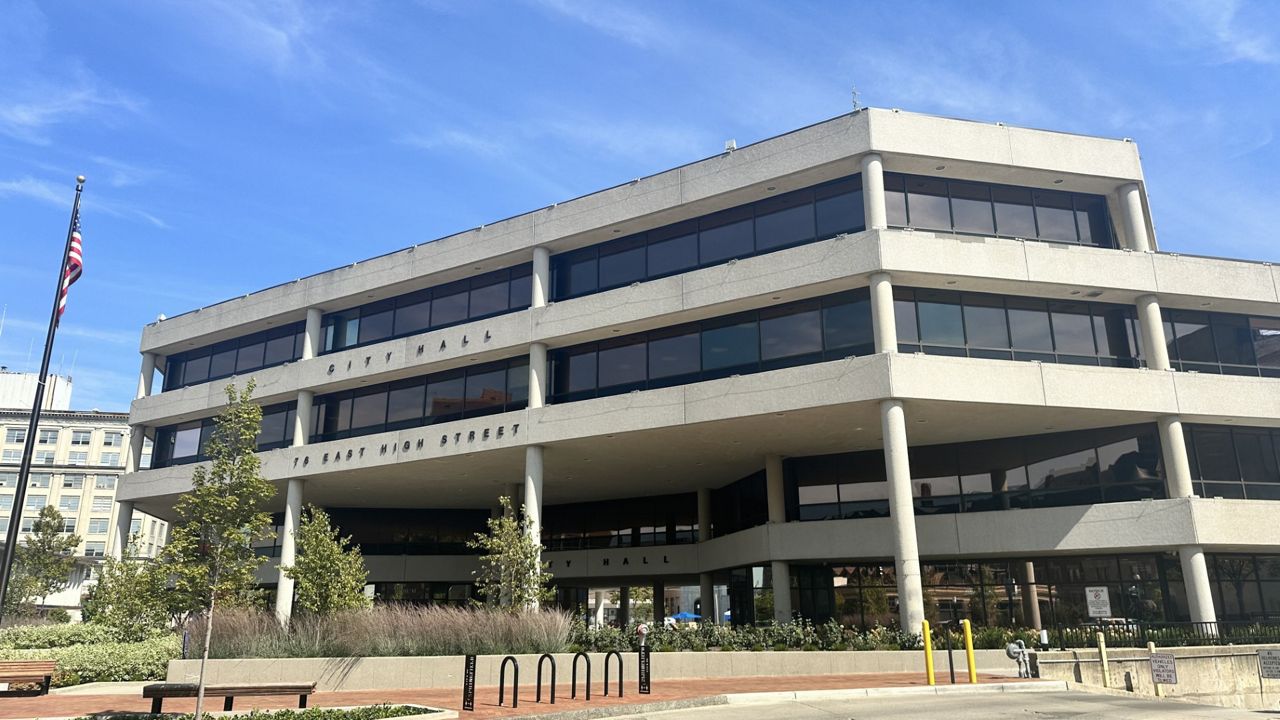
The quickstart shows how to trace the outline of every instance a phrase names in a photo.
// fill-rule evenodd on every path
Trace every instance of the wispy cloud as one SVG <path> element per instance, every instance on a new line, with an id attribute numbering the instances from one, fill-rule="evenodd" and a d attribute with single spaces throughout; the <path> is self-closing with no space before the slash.
<path id="1" fill-rule="evenodd" d="M 1185 29 L 1187 42 L 1208 46 L 1221 63 L 1244 62 L 1266 64 L 1280 63 L 1280 53 L 1275 35 L 1276 25 L 1269 23 L 1258 23 L 1246 17 L 1239 0 L 1184 0 L 1164 4 L 1168 11 L 1178 17 L 1178 24 Z"/>
<path id="2" fill-rule="evenodd" d="M 135 330 L 109 330 L 87 327 L 71 323 L 64 324 L 60 323 L 58 329 L 59 335 L 86 339 L 113 344 L 124 345 L 137 345 L 139 338 L 139 332 Z M 37 332 L 44 332 L 47 328 L 46 323 L 10 317 L 5 320 L 5 328 Z"/>
<path id="3" fill-rule="evenodd" d="M 51 141 L 49 133 L 53 127 L 91 115 L 101 121 L 119 114 L 138 114 L 145 103 L 104 83 L 87 71 L 77 70 L 68 78 L 55 79 L 43 77 L 12 85 L 0 84 L 0 94 L 7 99 L 0 101 L 0 133 L 21 141 L 38 145 L 48 145 Z"/>
<path id="4" fill-rule="evenodd" d="M 23 176 L 12 180 L 0 180 L 0 198 L 11 197 L 24 197 L 59 207 L 70 207 L 72 195 L 71 190 L 66 185 L 29 176 Z M 103 198 L 99 195 L 84 198 L 82 202 L 83 212 L 86 217 L 96 211 L 117 218 L 144 222 L 158 229 L 171 229 L 170 225 L 161 218 L 149 212 L 125 203 Z"/>
<path id="5" fill-rule="evenodd" d="M 29 175 L 11 180 L 0 180 L 0 197 L 23 197 L 51 204 L 63 205 L 67 204 L 67 194 L 65 190 L 48 181 L 35 179 Z"/>
<path id="6" fill-rule="evenodd" d="M 140 185 L 153 181 L 163 176 L 164 172 L 157 169 L 144 167 L 100 155 L 96 155 L 91 158 L 92 162 L 108 172 L 106 181 L 109 186 L 119 188 Z"/>
<path id="7" fill-rule="evenodd" d="M 655 17 L 627 7 L 615 1 L 598 0 L 589 2 L 577 0 L 535 0 L 535 4 L 559 15 L 585 25 L 599 32 L 632 45 L 645 49 L 670 48 L 678 34 L 674 28 Z"/>

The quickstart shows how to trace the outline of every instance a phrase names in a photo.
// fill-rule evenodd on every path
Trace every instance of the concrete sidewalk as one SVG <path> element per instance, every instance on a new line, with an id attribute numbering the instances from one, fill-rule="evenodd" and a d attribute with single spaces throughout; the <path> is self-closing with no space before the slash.
<path id="1" fill-rule="evenodd" d="M 1000 692 L 1014 685 L 1026 685 L 1028 690 L 1041 683 L 993 675 L 980 675 L 978 686 L 956 685 L 927 686 L 922 673 L 870 673 L 849 675 L 718 678 L 655 681 L 652 694 L 640 696 L 634 683 L 626 684 L 622 698 L 617 697 L 616 681 L 606 697 L 598 677 L 593 684 L 591 702 L 587 702 L 580 686 L 577 699 L 569 699 L 570 686 L 566 677 L 557 684 L 556 705 L 549 704 L 545 685 L 542 703 L 534 703 L 535 686 L 521 685 L 518 708 L 497 706 L 498 687 L 477 687 L 476 711 L 459 713 L 464 718 L 517 717 L 552 714 L 583 717 L 589 714 L 599 717 L 700 705 L 766 701 L 770 698 L 793 698 L 814 693 L 838 692 L 865 696 L 871 693 L 914 692 L 928 695 L 977 691 Z M 0 720 L 23 718 L 67 718 L 105 712 L 148 712 L 151 703 L 138 692 L 127 694 L 52 694 L 40 697 L 11 697 L 0 699 Z M 390 690 L 316 693 L 308 704 L 313 707 L 343 707 L 360 705 L 410 703 L 461 711 L 461 688 L 450 690 Z M 244 698 L 236 698 L 236 710 L 295 708 L 296 698 Z M 166 700 L 165 712 L 193 712 L 194 699 Z M 210 709 L 221 709 L 221 700 L 212 700 Z M 508 688 L 507 706 L 511 700 Z"/>

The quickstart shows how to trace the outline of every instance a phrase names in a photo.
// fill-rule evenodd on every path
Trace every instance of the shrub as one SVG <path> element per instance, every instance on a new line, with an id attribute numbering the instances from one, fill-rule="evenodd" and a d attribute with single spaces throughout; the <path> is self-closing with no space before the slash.
<path id="1" fill-rule="evenodd" d="M 62 608 L 55 608 L 48 611 L 45 616 L 49 622 L 57 624 L 69 624 L 72 618 L 69 612 Z"/>
<path id="2" fill-rule="evenodd" d="M 48 648 L 59 648 L 84 644 L 111 643 L 120 639 L 114 630 L 105 626 L 91 623 L 83 624 L 51 625 L 33 625 L 8 628 L 0 631 L 0 650 L 23 648 L 43 649 Z"/>
<path id="3" fill-rule="evenodd" d="M 62 687 L 91 682 L 107 682 L 160 680 L 165 677 L 169 660 L 176 658 L 180 652 L 180 642 L 176 636 L 169 635 L 142 642 L 131 643 L 99 642 L 66 647 L 0 650 L 0 659 L 52 659 L 57 663 L 52 685 Z"/>

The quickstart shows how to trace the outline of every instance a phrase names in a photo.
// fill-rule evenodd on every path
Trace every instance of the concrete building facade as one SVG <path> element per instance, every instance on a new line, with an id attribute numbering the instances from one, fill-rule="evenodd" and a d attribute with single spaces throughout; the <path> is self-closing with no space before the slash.
<path id="1" fill-rule="evenodd" d="M 302 503 L 322 505 L 364 550 L 377 597 L 428 602 L 464 602 L 475 562 L 464 546 L 504 494 L 524 502 L 566 607 L 603 606 L 598 589 L 652 586 L 666 609 L 743 622 L 804 616 L 863 625 L 968 616 L 980 623 L 1037 626 L 1087 620 L 1089 588 L 1106 587 L 1112 617 L 1173 622 L 1280 619 L 1280 392 L 1280 273 L 1268 263 L 1161 253 L 1156 244 L 1137 147 L 1131 142 L 868 109 L 546 208 L 157 322 L 143 329 L 139 392 L 128 419 L 137 437 L 155 438 L 154 468 L 125 476 L 118 498 L 129 507 L 170 519 L 229 383 L 255 379 L 265 418 L 261 444 L 264 474 L 277 485 L 281 538 L 271 554 L 288 563 Z M 277 609 L 289 614 L 292 586 L 271 564 L 263 583 L 278 586 Z"/>

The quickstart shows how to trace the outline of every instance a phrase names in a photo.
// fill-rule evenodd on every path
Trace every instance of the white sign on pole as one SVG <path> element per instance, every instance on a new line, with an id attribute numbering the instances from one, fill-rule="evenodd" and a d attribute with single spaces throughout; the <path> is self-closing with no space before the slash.
<path id="1" fill-rule="evenodd" d="M 1110 600 L 1109 599 L 1109 589 L 1105 586 L 1090 586 L 1085 588 L 1086 602 L 1089 617 L 1094 618 L 1108 618 L 1112 616 Z"/>
<path id="2" fill-rule="evenodd" d="M 1260 673 L 1263 678 L 1272 679 L 1280 679 L 1280 650 L 1259 650 L 1258 654 Z"/>
<path id="3" fill-rule="evenodd" d="M 1150 656 L 1150 662 L 1153 680 L 1156 684 L 1177 684 L 1176 662 L 1174 655 L 1166 653 L 1152 653 Z"/>

